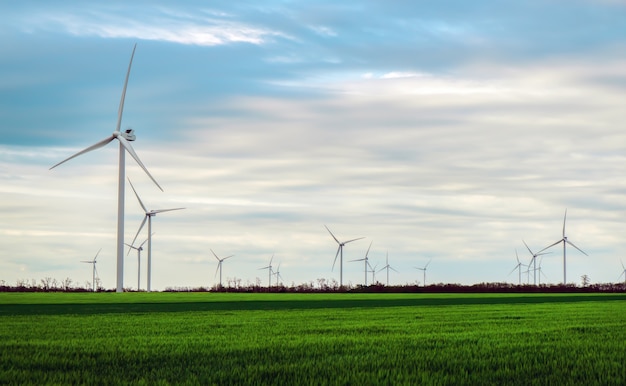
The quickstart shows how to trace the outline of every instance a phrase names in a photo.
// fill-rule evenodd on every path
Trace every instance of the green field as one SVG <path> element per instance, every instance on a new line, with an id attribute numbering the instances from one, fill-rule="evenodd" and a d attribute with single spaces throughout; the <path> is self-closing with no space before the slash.
<path id="1" fill-rule="evenodd" d="M 275 384 L 279 385 L 322 384 L 368 385 L 373 384 L 487 384 L 626 385 L 626 294 L 241 294 L 207 293 L 57 293 L 1 293 L 0 298 L 0 384 Z"/>

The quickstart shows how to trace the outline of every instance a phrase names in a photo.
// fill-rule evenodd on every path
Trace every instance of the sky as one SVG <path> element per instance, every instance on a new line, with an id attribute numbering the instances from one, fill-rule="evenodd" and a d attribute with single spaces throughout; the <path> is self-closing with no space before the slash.
<path id="1" fill-rule="evenodd" d="M 566 209 L 566 237 L 589 256 L 570 247 L 567 251 L 567 282 L 580 284 L 584 274 L 594 283 L 617 282 L 626 262 L 626 130 L 626 0 L 437 1 L 212 1 L 111 1 L 106 2 L 32 1 L 0 2 L 0 280 L 10 285 L 50 277 L 84 286 L 91 280 L 91 265 L 80 262 L 97 256 L 98 273 L 104 288 L 115 288 L 118 147 L 115 142 L 49 170 L 52 165 L 109 136 L 115 129 L 119 103 L 132 50 L 136 47 L 125 100 L 122 129 L 132 128 L 137 138 L 131 146 L 165 191 L 161 192 L 129 156 L 125 170 L 148 209 L 185 208 L 153 217 L 152 289 L 212 286 L 218 282 L 216 255 L 235 255 L 223 264 L 223 284 L 236 277 L 243 284 L 268 284 L 267 263 L 279 266 L 284 285 L 339 280 L 339 261 L 333 266 L 337 245 L 325 226 L 341 241 L 365 237 L 344 246 L 343 284 L 364 283 L 363 258 L 367 252 L 378 282 L 386 283 L 385 261 L 396 270 L 389 271 L 389 285 L 424 284 L 421 268 L 428 264 L 426 283 L 518 282 L 516 254 L 524 265 L 532 259 L 524 241 L 534 253 L 561 239 Z M 558 246 L 542 257 L 542 284 L 563 281 L 563 250 Z M 131 243 L 144 216 L 132 190 L 126 189 L 125 241 Z M 137 256 L 134 250 L 124 260 L 124 287 L 137 289 Z M 145 289 L 146 251 L 142 252 L 141 287 Z M 144 228 L 137 241 L 148 237 Z"/>

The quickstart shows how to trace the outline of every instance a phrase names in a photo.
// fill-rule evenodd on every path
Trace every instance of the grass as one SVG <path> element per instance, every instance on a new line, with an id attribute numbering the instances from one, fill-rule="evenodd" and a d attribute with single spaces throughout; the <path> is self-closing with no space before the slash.
<path id="1" fill-rule="evenodd" d="M 0 384 L 113 384 L 450 384 L 609 384 L 621 385 L 626 381 L 626 329 L 626 295 L 588 294 L 561 295 L 516 294 L 279 294 L 130 293 L 126 294 L 0 294 Z"/>

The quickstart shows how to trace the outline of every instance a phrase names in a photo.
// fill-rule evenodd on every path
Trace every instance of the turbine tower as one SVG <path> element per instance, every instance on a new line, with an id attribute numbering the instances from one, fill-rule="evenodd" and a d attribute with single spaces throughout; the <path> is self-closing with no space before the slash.
<path id="1" fill-rule="evenodd" d="M 222 265 L 223 261 L 229 258 L 234 256 L 235 255 L 231 255 L 220 259 L 215 253 L 212 249 L 210 249 L 214 256 L 218 261 L 218 266 L 216 270 L 215 275 L 217 275 L 217 271 L 219 270 L 220 276 L 219 287 L 222 288 Z"/>
<path id="2" fill-rule="evenodd" d="M 428 266 L 432 260 L 432 259 L 422 268 L 418 267 L 414 267 L 418 270 L 422 270 L 423 272 L 423 287 L 426 287 L 426 271 Z"/>
<path id="3" fill-rule="evenodd" d="M 275 254 L 273 254 L 270 260 L 270 262 L 268 266 L 259 269 L 261 270 L 268 269 L 268 290 L 271 286 L 271 277 L 273 273 L 272 267 L 272 263 L 274 255 Z"/>
<path id="4" fill-rule="evenodd" d="M 330 230 L 326 225 L 324 225 L 325 227 L 333 238 L 337 243 L 338 244 L 338 248 L 333 264 L 333 269 L 332 267 L 333 270 L 338 256 L 340 256 L 340 288 L 344 287 L 343 286 L 342 282 L 343 278 L 343 247 L 348 243 L 365 238 L 363 237 L 357 238 L 342 242 L 339 241 Z"/>
<path id="5" fill-rule="evenodd" d="M 563 244 L 563 285 L 567 285 L 566 276 L 566 245 L 569 244 L 587 256 L 589 255 L 583 251 L 571 242 L 570 242 L 565 234 L 565 226 L 566 222 L 567 208 L 565 211 L 563 226 L 562 238 L 554 243 L 545 248 L 538 252 L 538 254 L 562 242 Z"/>
<path id="6" fill-rule="evenodd" d="M 83 263 L 87 263 L 92 264 L 93 268 L 92 269 L 92 292 L 96 292 L 96 287 L 97 289 L 96 282 L 97 271 L 96 266 L 96 260 L 102 248 L 97 252 L 97 253 L 93 259 L 94 260 L 86 261 L 80 261 Z"/>
<path id="7" fill-rule="evenodd" d="M 534 278 L 533 285 L 537 285 L 537 272 L 536 261 L 537 257 L 543 255 L 551 253 L 552 252 L 540 253 L 533 253 L 532 251 L 525 242 L 523 239 L 523 242 L 532 257 L 530 264 L 527 266 L 530 271 L 530 265 L 533 265 L 533 276 Z"/>
<path id="8" fill-rule="evenodd" d="M 625 267 L 623 262 L 620 260 L 623 270 L 619 277 L 618 276 L 618 281 L 623 275 L 624 277 L 624 284 L 626 287 L 626 267 Z"/>
<path id="9" fill-rule="evenodd" d="M 129 252 L 130 254 L 130 249 L 134 249 L 137 250 L 137 257 L 138 269 L 137 273 L 138 275 L 137 280 L 138 278 L 137 285 L 137 290 L 140 291 L 140 268 L 141 256 L 141 252 L 143 249 L 143 245 L 149 240 L 147 239 L 146 239 L 137 247 L 131 244 L 125 243 L 129 248 L 128 254 Z"/>
<path id="10" fill-rule="evenodd" d="M 145 206 L 141 200 L 129 178 L 128 180 L 132 189 L 140 205 L 144 211 L 145 215 L 143 220 L 133 240 L 132 245 L 135 242 L 138 236 L 146 222 L 147 219 L 148 223 L 148 241 L 147 250 L 148 254 L 147 263 L 147 292 L 151 292 L 151 259 L 152 231 L 152 217 L 156 216 L 156 214 L 165 212 L 186 209 L 184 208 L 162 209 L 152 210 L 148 210 Z"/>
<path id="11" fill-rule="evenodd" d="M 394 270 L 392 271 L 399 272 L 388 264 L 388 253 L 387 251 L 386 258 L 386 265 L 379 270 L 379 272 L 383 270 L 386 270 L 387 272 L 387 284 L 385 285 L 389 286 L 389 269 Z"/>
<path id="12" fill-rule="evenodd" d="M 49 169 L 52 169 L 74 158 L 91 151 L 102 147 L 115 140 L 119 141 L 118 202 L 117 231 L 117 265 L 116 292 L 123 292 L 124 254 L 124 201 L 125 179 L 125 155 L 127 151 L 137 163 L 157 186 L 162 191 L 164 191 L 148 171 L 137 155 L 130 143 L 136 139 L 132 129 L 128 129 L 123 132 L 120 132 L 125 96 L 132 63 L 136 47 L 135 43 L 131 56 L 124 84 L 118 111 L 117 123 L 115 129 L 112 135 L 56 164 Z"/>
<path id="13" fill-rule="evenodd" d="M 367 282 L 368 266 L 370 266 L 371 267 L 369 263 L 368 253 L 369 253 L 372 243 L 373 242 L 371 242 L 366 252 L 365 257 L 361 259 L 351 260 L 351 262 L 362 261 L 364 261 L 364 286 L 367 286 Z"/>

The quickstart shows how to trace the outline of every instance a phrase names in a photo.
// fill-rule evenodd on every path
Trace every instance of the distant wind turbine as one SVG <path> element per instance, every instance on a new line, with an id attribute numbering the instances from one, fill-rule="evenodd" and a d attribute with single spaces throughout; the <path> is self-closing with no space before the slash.
<path id="1" fill-rule="evenodd" d="M 509 275 L 515 271 L 516 270 L 520 271 L 518 272 L 519 280 L 518 285 L 521 285 L 521 267 L 525 265 L 520 262 L 517 250 L 515 250 L 516 254 L 517 265 L 515 267 L 509 274 Z"/>
<path id="2" fill-rule="evenodd" d="M 543 273 L 542 268 L 542 262 L 543 258 L 542 256 L 539 262 L 539 266 L 537 268 L 538 273 L 539 271 L 538 280 L 538 284 L 541 285 L 541 276 L 542 276 L 547 279 L 546 275 Z"/>
<path id="3" fill-rule="evenodd" d="M 235 255 L 231 255 L 220 259 L 215 253 L 212 249 L 210 249 L 214 256 L 218 261 L 218 266 L 216 270 L 215 275 L 217 275 L 217 271 L 219 270 L 220 275 L 220 279 L 219 283 L 220 289 L 222 286 L 222 265 L 223 261 L 229 258 L 234 256 Z"/>
<path id="4" fill-rule="evenodd" d="M 137 288 L 138 292 L 140 289 L 140 271 L 141 253 L 142 249 L 143 251 L 143 246 L 148 240 L 149 239 L 145 239 L 139 246 L 135 246 L 131 244 L 125 243 L 129 248 L 130 246 L 129 253 L 131 248 L 137 250 L 137 254 L 138 272 L 137 270 L 138 275 L 137 279 L 138 279 L 137 284 Z"/>
<path id="5" fill-rule="evenodd" d="M 151 292 L 151 254 L 152 227 L 152 217 L 156 216 L 156 214 L 165 212 L 186 209 L 184 208 L 162 209 L 152 210 L 148 210 L 141 200 L 132 183 L 129 178 L 128 180 L 135 195 L 140 205 L 144 211 L 145 215 L 143 220 L 133 240 L 132 244 L 134 244 L 138 236 L 147 220 L 148 222 L 148 242 L 147 249 L 148 253 L 147 266 L 147 292 Z"/>
<path id="6" fill-rule="evenodd" d="M 569 244 L 581 252 L 585 255 L 588 256 L 587 254 L 571 242 L 570 242 L 565 234 L 565 229 L 567 210 L 566 208 L 564 218 L 563 227 L 562 238 L 554 243 L 538 252 L 540 253 L 562 242 L 563 244 L 563 285 L 567 285 L 566 276 L 566 245 Z"/>
<path id="7" fill-rule="evenodd" d="M 94 260 L 86 261 L 80 261 L 83 263 L 87 263 L 92 264 L 92 292 L 96 292 L 96 287 L 97 289 L 96 282 L 97 273 L 96 264 L 96 260 L 102 248 L 97 252 L 97 253 L 93 259 Z"/>
<path id="8" fill-rule="evenodd" d="M 369 262 L 368 254 L 370 250 L 372 243 L 373 242 L 371 242 L 366 252 L 365 257 L 361 259 L 351 260 L 351 262 L 362 261 L 364 261 L 364 285 L 367 286 L 367 278 Z"/>
<path id="9" fill-rule="evenodd" d="M 372 266 L 368 261 L 368 267 L 369 265 L 372 275 L 372 285 L 375 285 L 376 283 L 375 277 L 376 269 L 378 265 L 378 263 L 372 267 Z"/>
<path id="10" fill-rule="evenodd" d="M 272 267 L 272 263 L 274 255 L 274 253 L 271 258 L 268 266 L 260 268 L 260 270 L 267 269 L 268 269 L 268 290 L 271 286 L 271 279 L 273 272 Z"/>
<path id="11" fill-rule="evenodd" d="M 283 282 L 282 281 L 282 277 L 280 273 L 280 262 L 275 272 L 276 280 L 276 287 L 280 286 L 279 285 L 279 281 Z"/>
<path id="12" fill-rule="evenodd" d="M 387 272 L 387 284 L 385 285 L 389 286 L 389 269 L 394 270 L 392 271 L 398 272 L 398 271 L 389 265 L 388 258 L 388 253 L 387 251 L 386 258 L 386 265 L 379 270 L 379 272 L 383 270 L 386 270 Z"/>
<path id="13" fill-rule="evenodd" d="M 136 47 L 135 43 L 131 56 L 124 84 L 118 111 L 117 123 L 114 131 L 111 136 L 85 149 L 54 165 L 49 169 L 52 169 L 74 158 L 91 151 L 102 147 L 115 140 L 119 141 L 119 157 L 118 200 L 117 235 L 117 275 L 116 292 L 123 292 L 124 254 L 124 212 L 125 168 L 125 155 L 127 151 L 137 163 L 162 192 L 163 190 L 146 168 L 137 155 L 130 143 L 136 139 L 132 129 L 128 129 L 123 132 L 120 132 L 125 96 L 132 63 Z"/>
<path id="14" fill-rule="evenodd" d="M 625 267 L 623 262 L 620 260 L 623 270 L 619 277 L 618 276 L 618 281 L 623 275 L 624 277 L 624 284 L 626 287 L 626 267 Z"/>
<path id="15" fill-rule="evenodd" d="M 363 237 L 357 238 L 342 242 L 339 241 L 326 225 L 324 225 L 325 227 L 333 238 L 337 243 L 338 244 L 338 248 L 333 264 L 333 270 L 338 256 L 340 256 L 340 288 L 344 287 L 343 286 L 342 279 L 343 281 L 343 247 L 348 243 L 365 238 Z"/>
<path id="16" fill-rule="evenodd" d="M 552 252 L 540 253 L 533 253 L 532 251 L 525 242 L 523 239 L 523 242 L 532 257 L 530 264 L 527 266 L 530 271 L 530 265 L 533 265 L 533 276 L 534 278 L 533 285 L 537 285 L 537 273 L 536 260 L 538 256 L 540 256 L 551 253 Z"/>
<path id="17" fill-rule="evenodd" d="M 415 269 L 424 271 L 423 272 L 423 287 L 426 287 L 426 271 L 428 266 L 432 260 L 433 259 L 429 260 L 427 264 L 422 268 L 418 267 L 415 267 Z"/>

